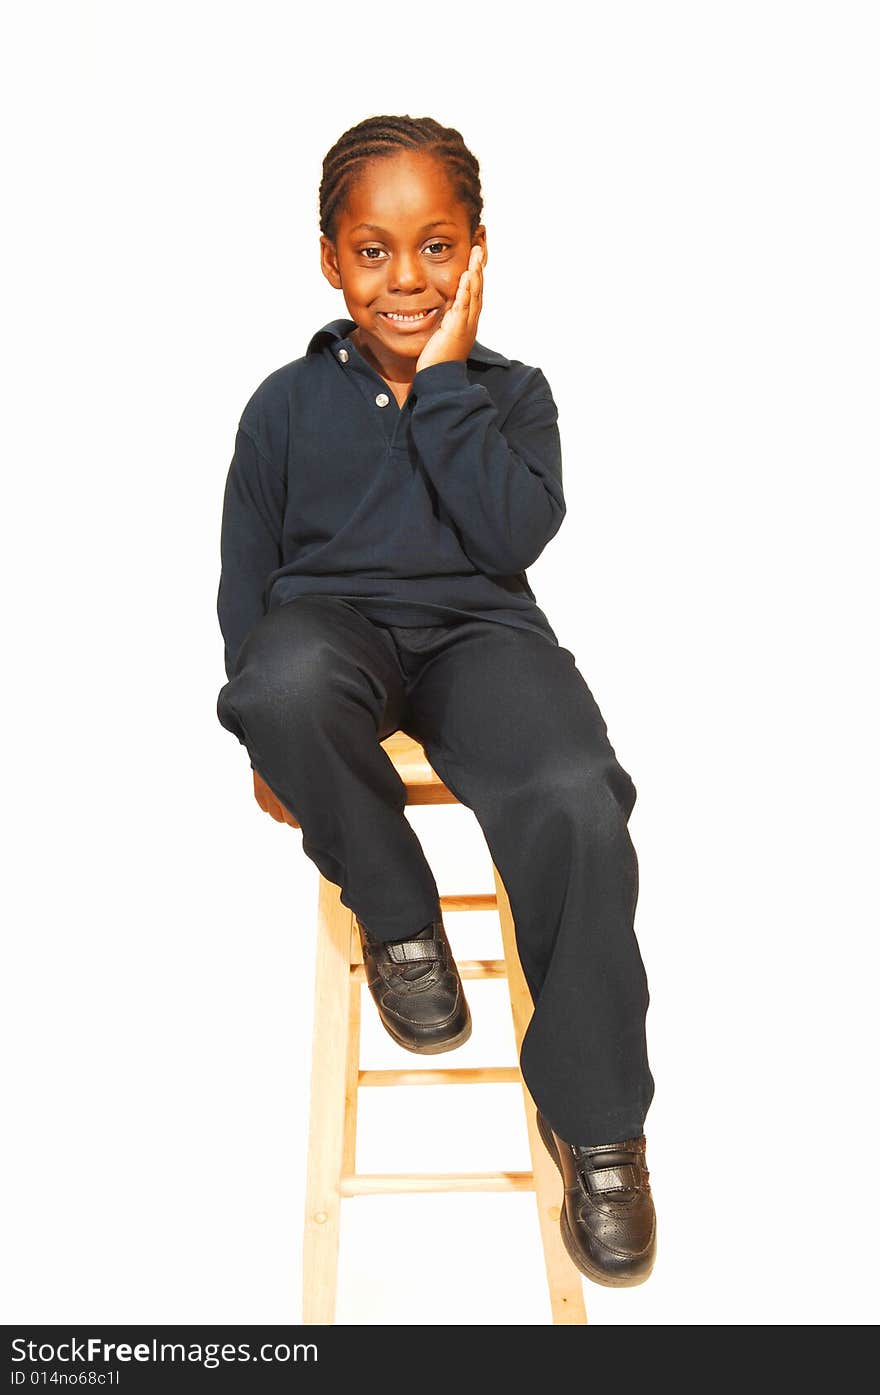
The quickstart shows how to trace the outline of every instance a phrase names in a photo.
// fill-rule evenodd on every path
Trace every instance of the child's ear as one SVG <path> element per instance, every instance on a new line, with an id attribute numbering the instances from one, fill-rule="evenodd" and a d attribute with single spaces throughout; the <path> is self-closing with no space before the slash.
<path id="1" fill-rule="evenodd" d="M 338 260 L 335 245 L 327 236 L 322 234 L 320 238 L 320 264 L 322 273 L 334 289 L 342 290 L 342 283 L 338 268 Z"/>

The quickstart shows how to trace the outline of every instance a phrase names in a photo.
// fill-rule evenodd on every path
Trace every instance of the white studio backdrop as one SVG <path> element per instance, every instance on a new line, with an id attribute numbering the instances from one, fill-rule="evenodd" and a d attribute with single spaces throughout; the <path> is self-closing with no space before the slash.
<path id="1" fill-rule="evenodd" d="M 593 1324 L 805 1324 L 870 1322 L 875 1222 L 860 1202 L 875 1136 L 872 1050 L 876 977 L 874 579 L 878 353 L 877 8 L 866 3 L 674 3 L 391 10 L 177 2 L 34 5 L 8 29 L 2 62 L 15 220 L 7 220 L 6 420 L 11 434 L 3 518 L 6 701 L 5 974 L 4 1322 L 298 1323 L 317 880 L 297 832 L 270 821 L 254 802 L 247 754 L 215 718 L 224 674 L 216 612 L 221 497 L 239 415 L 254 388 L 346 307 L 319 273 L 317 199 L 322 157 L 343 131 L 371 113 L 428 114 L 459 129 L 481 162 L 489 254 L 479 340 L 545 370 L 559 407 L 568 518 L 529 576 L 540 603 L 589 684 L 639 796 L 630 826 L 641 869 L 636 926 L 652 992 L 647 1035 L 657 1092 L 645 1127 L 659 1221 L 659 1256 L 651 1282 L 627 1292 L 584 1285 Z M 436 1323 L 506 1325 L 550 1322 L 533 1197 L 357 1197 L 343 1202 L 339 1322 L 387 1324 Z M 528 1167 L 519 1087 L 362 1092 L 360 1169 Z M 492 889 L 488 851 L 470 810 L 408 810 L 443 891 Z M 470 985 L 476 1030 L 454 1064 L 510 1063 L 514 1043 L 502 984 Z M 452 946 L 468 957 L 499 944 L 494 917 L 447 917 Z M 386 1038 L 366 994 L 364 1066 L 412 1062 Z M 838 1189 L 856 1216 L 837 1219 Z"/>

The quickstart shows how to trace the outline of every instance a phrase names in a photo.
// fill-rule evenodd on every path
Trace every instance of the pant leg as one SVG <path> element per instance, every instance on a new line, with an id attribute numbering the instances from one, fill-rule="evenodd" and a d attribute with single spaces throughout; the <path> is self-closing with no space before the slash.
<path id="1" fill-rule="evenodd" d="M 638 894 L 638 862 L 627 824 L 637 796 L 632 779 L 616 758 L 604 720 L 571 652 L 539 634 L 478 619 L 449 630 L 411 685 L 407 731 L 421 741 L 434 768 L 461 801 L 473 810 L 510 899 L 519 954 L 535 1010 L 522 1044 L 521 1069 L 532 1096 L 557 1132 L 567 1141 L 588 1144 L 616 1142 L 640 1134 L 655 1088 L 647 1057 L 645 1022 L 650 993 L 633 923 Z"/>
<path id="2" fill-rule="evenodd" d="M 406 788 L 379 742 L 398 729 L 405 709 L 405 685 L 393 645 L 385 632 L 337 597 L 300 597 L 269 612 L 249 633 L 237 658 L 234 675 L 217 696 L 218 720 L 247 747 L 253 767 L 301 825 L 303 849 L 327 879 L 340 887 L 342 903 L 355 912 L 376 939 L 404 938 L 439 916 L 439 890 L 415 832 L 405 815 Z"/>

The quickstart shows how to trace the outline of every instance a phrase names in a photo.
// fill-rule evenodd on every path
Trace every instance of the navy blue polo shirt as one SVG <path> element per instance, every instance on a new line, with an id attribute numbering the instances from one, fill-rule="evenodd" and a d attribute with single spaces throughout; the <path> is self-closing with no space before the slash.
<path id="1" fill-rule="evenodd" d="M 557 408 L 543 371 L 475 343 L 468 359 L 437 363 L 416 373 L 404 407 L 351 340 L 354 320 L 334 319 L 314 334 L 304 355 L 271 373 L 248 399 L 240 418 L 222 502 L 221 571 L 217 605 L 229 679 L 245 636 L 268 611 L 308 593 L 343 597 L 370 618 L 389 624 L 420 626 L 468 616 L 535 630 L 559 642 L 530 587 L 525 573 L 560 527 L 565 514 Z"/>

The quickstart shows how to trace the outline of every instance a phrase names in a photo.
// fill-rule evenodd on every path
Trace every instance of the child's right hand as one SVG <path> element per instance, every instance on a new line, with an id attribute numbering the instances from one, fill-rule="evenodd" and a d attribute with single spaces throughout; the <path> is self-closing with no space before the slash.
<path id="1" fill-rule="evenodd" d="M 278 822 L 284 822 L 293 827 L 299 827 L 298 823 L 265 782 L 254 768 L 253 773 L 254 795 L 260 807 Z"/>

